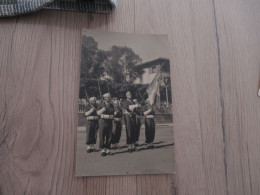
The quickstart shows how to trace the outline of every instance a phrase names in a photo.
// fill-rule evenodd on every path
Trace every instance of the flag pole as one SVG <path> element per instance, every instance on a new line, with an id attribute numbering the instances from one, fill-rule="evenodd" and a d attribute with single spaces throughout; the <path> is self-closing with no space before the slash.
<path id="1" fill-rule="evenodd" d="M 102 95 L 100 86 L 99 77 L 97 77 L 98 82 L 98 86 L 99 90 L 100 98 L 102 98 Z"/>
<path id="2" fill-rule="evenodd" d="M 145 101 L 139 90 L 138 91 L 139 95 L 145 104 Z"/>

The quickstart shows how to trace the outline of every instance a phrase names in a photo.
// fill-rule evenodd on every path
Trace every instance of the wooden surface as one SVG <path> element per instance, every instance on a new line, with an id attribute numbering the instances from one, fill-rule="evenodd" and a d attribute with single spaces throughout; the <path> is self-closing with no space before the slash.
<path id="1" fill-rule="evenodd" d="M 161 194 L 237 194 L 260 194 L 260 99 L 257 95 L 260 66 L 260 2 L 256 0 L 201 0 L 197 1 L 183 0 L 120 0 L 116 12 L 110 15 L 104 15 L 44 10 L 34 14 L 13 18 L 0 19 L 0 152 L 0 194 Z M 77 108 L 81 29 L 86 28 L 110 31 L 137 33 L 169 33 L 174 107 L 174 134 L 176 158 L 176 175 L 75 178 L 75 148 L 76 144 Z"/>

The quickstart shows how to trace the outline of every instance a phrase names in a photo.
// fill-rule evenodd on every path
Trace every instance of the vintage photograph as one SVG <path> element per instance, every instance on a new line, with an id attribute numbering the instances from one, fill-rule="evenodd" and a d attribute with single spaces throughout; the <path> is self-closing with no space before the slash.
<path id="1" fill-rule="evenodd" d="M 117 33 L 88 30 L 84 29 L 82 36 L 82 48 L 81 55 L 78 109 L 77 147 L 76 158 L 76 176 L 95 176 L 118 175 L 151 174 L 169 174 L 175 172 L 173 132 L 172 107 L 172 93 L 168 40 L 166 35 Z"/>

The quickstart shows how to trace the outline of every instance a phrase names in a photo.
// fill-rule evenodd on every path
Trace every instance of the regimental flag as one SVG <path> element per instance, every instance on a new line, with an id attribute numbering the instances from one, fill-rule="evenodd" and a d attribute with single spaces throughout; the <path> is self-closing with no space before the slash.
<path id="1" fill-rule="evenodd" d="M 155 77 L 152 81 L 148 87 L 146 91 L 147 92 L 150 103 L 152 106 L 155 102 L 156 98 L 159 99 L 160 99 L 160 92 L 159 88 L 161 79 L 161 74 L 162 73 L 158 72 Z"/>

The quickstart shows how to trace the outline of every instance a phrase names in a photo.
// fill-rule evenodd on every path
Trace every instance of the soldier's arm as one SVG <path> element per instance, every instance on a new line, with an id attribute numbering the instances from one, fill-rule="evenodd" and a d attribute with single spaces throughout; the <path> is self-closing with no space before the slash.
<path id="1" fill-rule="evenodd" d="M 117 115 L 119 112 L 115 110 L 114 111 L 114 115 Z"/>
<path id="2" fill-rule="evenodd" d="M 102 113 L 106 111 L 106 110 L 105 106 L 101 104 L 98 109 L 97 112 L 97 113 L 100 117 L 101 114 L 104 114 Z"/>
<path id="3" fill-rule="evenodd" d="M 150 114 L 152 111 L 151 107 L 150 109 L 147 110 L 143 112 L 145 116 Z"/>
<path id="4" fill-rule="evenodd" d="M 133 111 L 135 108 L 139 108 L 140 106 L 140 104 L 137 104 L 133 105 L 129 105 L 129 110 Z"/>
<path id="5" fill-rule="evenodd" d="M 89 109 L 86 113 L 85 111 L 85 116 L 87 117 L 93 113 L 95 109 L 93 108 Z"/>

